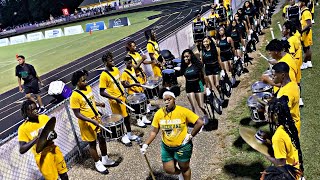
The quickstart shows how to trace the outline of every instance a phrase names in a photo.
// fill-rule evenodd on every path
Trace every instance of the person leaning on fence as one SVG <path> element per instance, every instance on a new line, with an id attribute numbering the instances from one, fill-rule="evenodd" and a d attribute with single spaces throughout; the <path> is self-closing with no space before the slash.
<path id="1" fill-rule="evenodd" d="M 25 61 L 25 57 L 22 55 L 20 55 L 16 57 L 19 64 L 16 67 L 15 73 L 18 78 L 19 91 L 24 93 L 26 94 L 26 98 L 31 100 L 35 102 L 36 104 L 36 100 L 32 96 L 33 93 L 37 98 L 38 102 L 40 106 L 39 113 L 45 113 L 46 110 L 42 102 L 41 96 L 39 95 L 40 91 L 39 86 L 39 81 L 43 87 L 43 84 L 40 78 L 37 74 L 34 68 L 31 64 L 27 64 Z M 22 89 L 21 79 L 23 79 L 24 83 L 23 87 Z"/>
<path id="2" fill-rule="evenodd" d="M 27 100 L 22 103 L 21 112 L 22 115 L 25 120 L 20 126 L 18 130 L 19 152 L 24 155 L 29 149 L 32 149 L 36 163 L 41 173 L 46 180 L 57 180 L 59 176 L 63 180 L 68 180 L 67 170 L 68 171 L 62 152 L 59 147 L 55 145 L 52 141 L 54 139 L 48 139 L 50 143 L 39 153 L 36 152 L 36 143 L 38 139 L 42 129 L 51 118 L 46 115 L 39 115 L 37 105 L 32 100 Z"/>
<path id="3" fill-rule="evenodd" d="M 95 169 L 100 173 L 104 174 L 108 174 L 108 170 L 107 170 L 106 166 L 115 166 L 118 164 L 112 160 L 108 158 L 107 151 L 106 139 L 102 137 L 99 126 L 101 119 L 100 115 L 97 116 L 84 97 L 85 96 L 89 100 L 96 112 L 98 112 L 96 105 L 97 106 L 105 107 L 105 103 L 99 103 L 95 101 L 93 93 L 91 87 L 88 85 L 86 80 L 88 75 L 87 71 L 83 70 L 84 71 L 78 71 L 73 74 L 71 82 L 72 82 L 72 85 L 76 86 L 76 90 L 72 94 L 70 98 L 70 107 L 73 111 L 78 120 L 80 131 L 81 136 L 82 140 L 89 143 L 89 148 L 90 154 L 95 162 Z M 97 152 L 96 145 L 96 140 L 98 140 L 101 153 L 102 157 L 102 161 L 101 162 Z M 80 91 L 83 95 L 79 93 Z"/>

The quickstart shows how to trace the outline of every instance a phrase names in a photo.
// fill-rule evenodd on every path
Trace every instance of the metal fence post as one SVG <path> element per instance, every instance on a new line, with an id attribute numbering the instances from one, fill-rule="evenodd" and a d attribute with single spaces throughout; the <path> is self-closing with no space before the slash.
<path id="1" fill-rule="evenodd" d="M 72 118 L 67 102 L 69 100 L 65 100 L 64 103 L 65 109 L 67 113 L 69 121 L 71 125 L 72 130 L 76 141 L 77 147 L 78 145 L 78 151 L 81 159 L 83 155 L 83 154 L 80 144 L 80 143 L 77 136 L 75 128 L 73 123 Z"/>
<path id="2" fill-rule="evenodd" d="M 175 33 L 175 37 L 177 45 L 178 54 L 178 58 L 181 54 L 179 44 L 177 33 Z"/>

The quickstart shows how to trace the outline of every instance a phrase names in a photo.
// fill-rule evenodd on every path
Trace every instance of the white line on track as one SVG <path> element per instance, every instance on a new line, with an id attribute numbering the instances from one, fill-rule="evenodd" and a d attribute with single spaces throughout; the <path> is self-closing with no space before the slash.
<path id="1" fill-rule="evenodd" d="M 49 53 L 46 55 L 51 55 L 57 52 L 55 51 L 53 51 Z"/>

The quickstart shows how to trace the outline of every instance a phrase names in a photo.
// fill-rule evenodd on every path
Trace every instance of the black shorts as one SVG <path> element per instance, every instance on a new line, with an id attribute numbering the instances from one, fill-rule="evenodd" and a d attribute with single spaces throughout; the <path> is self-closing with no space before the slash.
<path id="1" fill-rule="evenodd" d="M 310 51 L 310 46 L 306 47 L 303 46 L 303 52 L 306 53 L 309 49 Z"/>
<path id="2" fill-rule="evenodd" d="M 221 69 L 220 68 L 219 64 L 217 63 L 215 64 L 205 64 L 205 72 L 207 76 L 212 75 L 218 75 Z"/>
<path id="3" fill-rule="evenodd" d="M 234 47 L 236 50 L 240 49 L 240 41 L 238 42 L 234 41 Z"/>
<path id="4" fill-rule="evenodd" d="M 190 81 L 186 80 L 186 93 L 195 93 L 204 92 L 204 88 L 203 84 L 201 80 Z"/>
<path id="5" fill-rule="evenodd" d="M 27 94 L 31 94 L 29 93 L 36 94 L 40 93 L 39 85 L 39 81 L 37 80 L 31 80 L 33 81 L 24 84 L 24 93 Z"/>
<path id="6" fill-rule="evenodd" d="M 228 51 L 226 52 L 222 52 L 220 53 L 221 61 L 224 62 L 228 61 L 233 60 L 233 55 L 232 51 Z"/>

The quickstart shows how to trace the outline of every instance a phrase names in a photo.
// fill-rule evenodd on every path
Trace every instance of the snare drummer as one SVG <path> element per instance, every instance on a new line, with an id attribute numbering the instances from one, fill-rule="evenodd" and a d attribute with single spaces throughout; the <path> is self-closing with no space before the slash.
<path id="1" fill-rule="evenodd" d="M 171 174 L 179 175 L 179 179 L 190 180 L 191 178 L 190 159 L 191 159 L 193 147 L 192 138 L 196 136 L 200 130 L 204 123 L 200 117 L 188 109 L 181 106 L 175 105 L 175 95 L 172 91 L 167 91 L 163 93 L 163 97 L 166 107 L 163 107 L 156 112 L 152 124 L 153 128 L 148 138 L 145 142 L 140 150 L 142 154 L 145 154 L 148 147 L 156 137 L 161 128 L 162 133 L 161 152 L 161 156 L 163 164 L 163 167 L 166 173 Z M 188 129 L 187 124 L 190 123 L 195 124 L 193 129 L 191 133 L 188 133 Z"/>
<path id="2" fill-rule="evenodd" d="M 126 68 L 123 72 L 121 76 L 121 82 L 123 86 L 127 89 L 127 93 L 130 95 L 136 93 L 144 93 L 144 89 L 141 86 L 140 82 L 139 82 L 133 67 L 133 62 L 131 57 L 125 57 L 124 61 L 126 66 Z M 138 115 L 137 124 L 140 127 L 146 128 L 146 124 L 151 124 L 151 121 L 148 120 L 146 116 L 146 114 L 143 114 L 141 119 L 141 114 Z"/>
<path id="3" fill-rule="evenodd" d="M 108 170 L 105 166 L 113 166 L 118 165 L 114 161 L 108 158 L 106 141 L 101 134 L 100 130 L 98 126 L 101 121 L 100 116 L 96 116 L 94 112 L 88 104 L 84 97 L 78 92 L 74 91 L 73 92 L 70 98 L 70 107 L 73 111 L 78 120 L 80 131 L 81 137 L 83 141 L 89 143 L 89 152 L 95 163 L 95 169 L 100 173 L 105 174 L 109 174 Z M 86 80 L 88 75 L 87 71 L 83 70 L 84 71 L 78 71 L 73 74 L 71 81 L 73 86 L 76 86 L 76 89 L 83 93 L 92 104 L 93 108 L 98 112 L 96 105 L 97 106 L 103 107 L 106 105 L 103 103 L 99 103 L 95 101 L 91 87 L 88 85 Z M 101 153 L 102 156 L 101 161 L 97 152 L 96 145 L 96 140 L 98 140 Z"/>
<path id="4" fill-rule="evenodd" d="M 120 72 L 118 68 L 114 66 L 113 55 L 112 53 L 108 51 L 102 57 L 102 61 L 106 67 L 105 71 L 102 72 L 100 76 L 99 85 L 100 91 L 100 95 L 109 99 L 109 103 L 113 114 L 119 114 L 123 116 L 127 132 L 121 139 L 121 142 L 127 146 L 132 146 L 131 140 L 132 141 L 137 140 L 138 136 L 131 134 L 131 130 L 130 117 L 128 114 L 126 106 L 122 103 L 126 102 L 124 88 L 120 82 Z"/>

